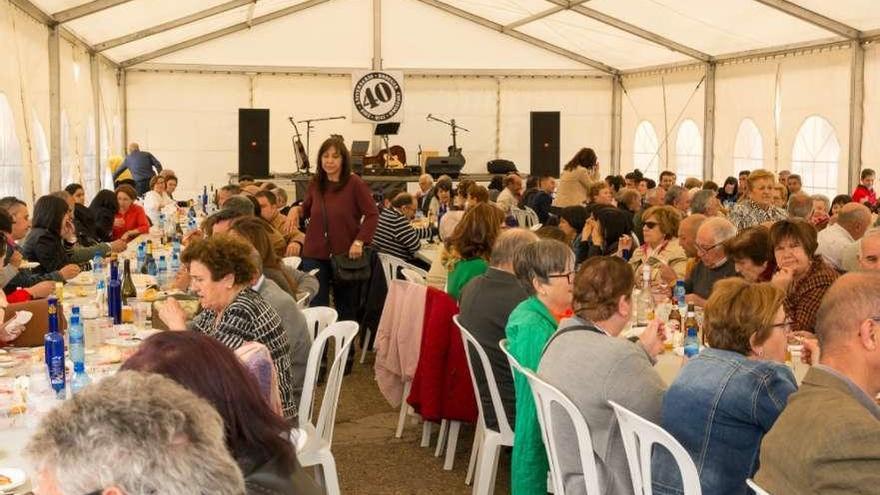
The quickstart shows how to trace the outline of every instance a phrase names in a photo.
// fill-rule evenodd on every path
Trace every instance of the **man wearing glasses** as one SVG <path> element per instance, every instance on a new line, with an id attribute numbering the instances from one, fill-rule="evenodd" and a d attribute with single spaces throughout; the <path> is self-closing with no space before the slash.
<path id="1" fill-rule="evenodd" d="M 727 218 L 715 217 L 707 220 L 701 224 L 696 236 L 695 245 L 699 260 L 685 281 L 686 297 L 687 302 L 700 306 L 704 306 L 716 281 L 728 277 L 737 276 L 733 260 L 728 258 L 724 252 L 723 243 L 736 235 L 737 229 Z"/>
<path id="2" fill-rule="evenodd" d="M 821 349 L 819 364 L 812 367 L 805 376 L 799 390 L 789 397 L 788 404 L 761 443 L 760 468 L 755 478 L 758 484 L 769 493 L 833 494 L 875 493 L 880 485 L 880 408 L 875 400 L 880 390 L 880 290 L 880 272 L 858 272 L 844 275 L 836 280 L 826 293 L 817 314 L 815 327 Z"/>

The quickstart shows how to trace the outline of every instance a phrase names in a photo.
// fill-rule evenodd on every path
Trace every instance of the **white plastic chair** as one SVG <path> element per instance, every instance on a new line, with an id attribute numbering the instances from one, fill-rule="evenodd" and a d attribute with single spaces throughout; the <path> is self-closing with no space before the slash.
<path id="1" fill-rule="evenodd" d="M 613 401 L 608 401 L 616 415 L 626 454 L 634 491 L 635 494 L 652 495 L 651 476 L 652 448 L 654 444 L 658 444 L 666 448 L 673 456 L 678 465 L 683 483 L 684 495 L 702 495 L 701 486 L 697 470 L 693 461 L 689 454 L 674 437 L 659 426 L 643 418 Z"/>
<path id="2" fill-rule="evenodd" d="M 410 280 L 426 286 L 427 272 L 411 264 L 400 258 L 384 253 L 377 253 L 381 265 L 383 269 L 386 283 L 386 287 L 390 287 L 391 281 L 398 278 L 398 269 L 406 269 L 422 277 L 422 282 Z M 365 331 L 364 342 L 359 363 L 363 364 L 367 353 L 370 347 L 370 342 L 372 335 L 372 330 L 368 328 Z"/>
<path id="3" fill-rule="evenodd" d="M 296 302 L 299 308 L 304 310 L 308 308 L 309 292 L 303 292 L 298 294 L 297 293 L 297 297 Z"/>
<path id="4" fill-rule="evenodd" d="M 302 260 L 299 256 L 290 256 L 282 258 L 284 265 L 293 270 L 297 270 L 301 264 Z"/>
<path id="5" fill-rule="evenodd" d="M 519 227 L 524 228 L 531 228 L 532 226 L 540 223 L 537 213 L 529 207 L 519 208 L 515 206 L 511 208 L 511 213 L 517 221 Z"/>
<path id="6" fill-rule="evenodd" d="M 421 285 L 427 285 L 426 276 L 428 275 L 422 271 L 421 272 L 411 268 L 401 268 L 401 274 L 407 281 Z"/>
<path id="7" fill-rule="evenodd" d="M 750 478 L 746 478 L 746 485 L 754 491 L 756 495 L 770 495 L 770 493 L 765 490 L 758 485 Z"/>
<path id="8" fill-rule="evenodd" d="M 318 306 L 304 309 L 303 311 L 308 327 L 311 333 L 313 343 L 321 331 L 338 320 L 338 314 L 335 309 L 328 307 Z"/>
<path id="9" fill-rule="evenodd" d="M 297 457 L 302 467 L 320 466 L 318 480 L 325 488 L 328 495 L 338 495 L 340 491 L 334 458 L 331 451 L 335 419 L 345 364 L 349 355 L 354 338 L 358 331 L 358 323 L 350 321 L 343 321 L 332 324 L 322 331 L 310 350 L 303 390 L 299 405 L 298 418 L 300 428 L 307 433 L 307 442 L 297 453 Z M 334 341 L 334 358 L 329 368 L 327 381 L 316 423 L 312 421 L 312 407 L 314 390 L 322 358 L 327 342 L 331 337 Z"/>
<path id="10" fill-rule="evenodd" d="M 487 356 L 481 345 L 465 327 L 460 323 L 458 314 L 452 318 L 460 330 L 467 355 L 467 359 L 479 411 L 478 422 L 466 482 L 467 484 L 475 473 L 473 495 L 494 494 L 498 462 L 501 446 L 513 446 L 514 438 L 514 433 L 508 421 L 491 365 Z M 485 422 L 485 415 L 476 376 L 474 372 L 475 362 L 480 366 L 487 383 L 494 414 L 497 419 L 498 431 L 488 429 Z"/>
<path id="11" fill-rule="evenodd" d="M 601 491 L 598 484 L 598 476 L 589 428 L 583 415 L 574 403 L 558 389 L 543 380 L 530 370 L 521 367 L 517 369 L 526 377 L 535 400 L 537 414 L 546 451 L 548 455 L 551 476 L 556 495 L 566 495 L 563 475 L 560 463 L 560 446 L 555 443 L 557 428 L 561 426 L 557 421 L 558 415 L 554 417 L 554 411 L 558 413 L 560 409 L 567 413 L 568 419 L 574 427 L 580 460 L 581 470 L 587 495 L 600 495 Z"/>

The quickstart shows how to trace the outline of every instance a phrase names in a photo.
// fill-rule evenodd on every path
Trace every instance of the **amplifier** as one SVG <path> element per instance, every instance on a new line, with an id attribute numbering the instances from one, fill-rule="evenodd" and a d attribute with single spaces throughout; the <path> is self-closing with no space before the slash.
<path id="1" fill-rule="evenodd" d="M 426 158 L 425 165 L 426 172 L 436 179 L 441 175 L 448 175 L 453 178 L 458 178 L 465 163 L 465 158 L 460 155 L 448 156 L 432 157 Z"/>

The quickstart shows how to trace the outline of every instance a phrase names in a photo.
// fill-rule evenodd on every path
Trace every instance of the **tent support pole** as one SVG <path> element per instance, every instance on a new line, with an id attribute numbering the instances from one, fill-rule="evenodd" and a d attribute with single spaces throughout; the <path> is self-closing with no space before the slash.
<path id="1" fill-rule="evenodd" d="M 611 139 L 611 175 L 619 175 L 621 172 L 621 148 L 622 126 L 622 79 L 620 75 L 615 75 L 612 80 Z"/>
<path id="2" fill-rule="evenodd" d="M 101 127 L 102 123 L 101 112 L 101 98 L 102 94 L 101 89 L 99 58 L 98 54 L 92 53 L 90 56 L 90 62 L 94 121 L 91 123 L 94 127 L 94 146 L 95 154 L 94 156 L 96 173 L 95 182 L 89 186 L 96 187 L 96 191 L 100 189 L 101 181 L 103 174 L 103 165 L 101 161 Z"/>
<path id="3" fill-rule="evenodd" d="M 714 176 L 714 152 L 715 130 L 715 108 L 716 100 L 715 96 L 716 78 L 716 64 L 711 62 L 706 64 L 706 78 L 704 90 L 704 129 L 703 136 L 704 140 L 703 147 L 703 180 L 713 180 Z"/>
<path id="4" fill-rule="evenodd" d="M 381 20 L 382 16 L 382 4 L 381 0 L 372 0 L 372 4 L 373 10 L 372 14 L 373 46 L 373 51 L 372 70 L 382 70 L 382 24 Z"/>
<path id="5" fill-rule="evenodd" d="M 59 190 L 61 186 L 61 98 L 60 75 L 60 44 L 61 36 L 60 27 L 57 25 L 49 28 L 48 46 L 49 72 L 49 104 L 50 118 L 49 122 L 50 140 L 50 190 Z"/>
<path id="6" fill-rule="evenodd" d="M 852 41 L 852 52 L 850 82 L 850 96 L 849 149 L 849 167 L 848 182 L 849 190 L 853 190 L 859 182 L 862 165 L 862 152 L 864 117 L 865 50 L 860 41 Z"/>
<path id="7" fill-rule="evenodd" d="M 119 143 L 122 149 L 120 151 L 122 157 L 126 156 L 129 137 L 128 126 L 128 111 L 127 88 L 127 71 L 121 68 L 117 70 L 117 85 L 121 104 L 122 134 L 122 142 Z"/>

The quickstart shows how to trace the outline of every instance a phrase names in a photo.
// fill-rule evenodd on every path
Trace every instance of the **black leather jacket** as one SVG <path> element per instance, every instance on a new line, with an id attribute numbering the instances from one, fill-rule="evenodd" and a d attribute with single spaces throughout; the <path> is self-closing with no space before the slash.
<path id="1" fill-rule="evenodd" d="M 275 457 L 245 474 L 246 494 L 251 495 L 322 495 L 323 492 L 316 483 L 296 461 L 293 467 L 283 462 L 279 458 Z"/>

